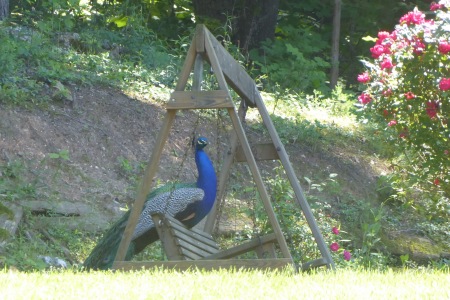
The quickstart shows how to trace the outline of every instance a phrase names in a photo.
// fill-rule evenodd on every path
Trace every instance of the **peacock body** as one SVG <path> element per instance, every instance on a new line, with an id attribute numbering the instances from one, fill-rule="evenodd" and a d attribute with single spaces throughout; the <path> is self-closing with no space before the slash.
<path id="1" fill-rule="evenodd" d="M 189 228 L 194 226 L 200 222 L 210 211 L 213 207 L 216 196 L 217 184 L 217 179 L 213 165 L 207 154 L 203 150 L 208 143 L 207 138 L 201 137 L 197 139 L 195 149 L 195 158 L 198 174 L 198 178 L 196 183 L 170 183 L 153 190 L 148 196 L 141 213 L 124 260 L 129 260 L 135 255 L 142 251 L 145 247 L 159 239 L 155 226 L 151 217 L 151 213 L 156 212 L 162 213 L 176 218 Z M 104 235 L 83 264 L 86 269 L 108 269 L 112 267 L 117 251 L 130 215 L 130 211 L 127 211 Z"/>

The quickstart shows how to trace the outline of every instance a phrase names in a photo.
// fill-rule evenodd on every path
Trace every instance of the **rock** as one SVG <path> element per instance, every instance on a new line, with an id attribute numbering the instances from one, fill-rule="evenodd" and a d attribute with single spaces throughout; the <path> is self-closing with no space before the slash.
<path id="1" fill-rule="evenodd" d="M 57 257 L 41 256 L 43 255 L 37 257 L 41 259 L 50 267 L 64 269 L 66 269 L 68 265 L 67 264 L 65 261 Z"/>
<path id="2" fill-rule="evenodd" d="M 425 265 L 432 261 L 436 261 L 446 256 L 446 250 L 439 246 L 434 241 L 427 237 L 419 235 L 419 233 L 411 231 L 395 231 L 387 234 L 387 238 L 383 241 L 387 248 L 387 251 L 392 254 L 398 256 L 407 254 L 410 260 L 415 262 L 421 265 Z"/>
<path id="3" fill-rule="evenodd" d="M 66 49 L 70 48 L 70 46 L 77 46 L 80 42 L 81 38 L 79 34 L 78 33 L 66 32 L 61 32 L 56 35 L 58 44 L 62 45 L 62 47 Z"/>
<path id="4" fill-rule="evenodd" d="M 33 220 L 35 229 L 45 229 L 51 227 L 64 226 L 66 229 L 75 230 L 75 229 L 89 232 L 96 232 L 105 230 L 124 213 L 117 208 L 121 204 L 114 202 L 109 203 L 111 207 L 99 209 L 84 203 L 76 203 L 65 201 L 54 203 L 41 200 L 23 201 L 22 205 L 30 210 L 34 216 L 34 220 Z"/>
<path id="5" fill-rule="evenodd" d="M 22 207 L 13 203 L 7 202 L 0 203 L 1 207 L 0 214 L 0 253 L 8 242 L 16 233 L 18 227 L 22 219 L 23 215 L 23 211 Z"/>
<path id="6" fill-rule="evenodd" d="M 56 216 L 79 216 L 88 214 L 92 212 L 92 208 L 88 205 L 83 203 L 76 203 L 65 201 L 51 203 L 51 202 L 39 200 L 34 200 L 32 201 L 23 201 L 21 204 L 25 207 L 30 209 L 33 214 L 41 215 Z"/>

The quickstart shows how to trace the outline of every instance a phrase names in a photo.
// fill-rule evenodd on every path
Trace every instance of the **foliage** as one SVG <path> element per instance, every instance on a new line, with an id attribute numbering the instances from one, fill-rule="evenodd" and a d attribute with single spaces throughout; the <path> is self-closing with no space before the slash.
<path id="1" fill-rule="evenodd" d="M 326 90 L 327 75 L 327 71 L 330 66 L 328 56 L 323 53 L 328 53 L 329 45 L 323 41 L 317 31 L 305 21 L 298 21 L 300 24 L 292 24 L 292 18 L 290 23 L 283 22 L 282 18 L 277 29 L 277 38 L 273 41 L 268 40 L 262 43 L 261 48 L 251 51 L 250 57 L 256 67 L 253 72 L 255 77 L 260 76 L 260 80 L 266 84 L 265 89 L 270 90 L 280 89 L 297 92 L 301 91 L 310 92 L 315 89 L 320 90 Z M 296 20 L 304 20 L 302 17 Z"/>
<path id="2" fill-rule="evenodd" d="M 0 77 L 0 102 L 27 105 L 31 102 L 36 104 L 48 102 L 49 99 L 58 100 L 72 100 L 71 89 L 77 84 L 103 84 L 119 86 L 125 89 L 134 89 L 142 93 L 150 85 L 172 86 L 179 71 L 180 59 L 178 54 L 185 51 L 186 45 L 173 45 L 178 47 L 171 52 L 168 45 L 157 40 L 155 34 L 149 31 L 129 30 L 126 35 L 119 32 L 104 30 L 94 31 L 86 27 L 66 49 L 64 42 L 52 43 L 60 38 L 57 32 L 54 36 L 41 34 L 38 30 L 34 30 L 24 27 L 13 27 L 9 29 L 0 27 L 0 42 L 2 46 L 0 57 L 2 71 Z"/>
<path id="3" fill-rule="evenodd" d="M 450 74 L 446 65 L 449 58 L 448 38 L 450 15 L 444 6 L 445 0 L 439 4 L 435 4 L 436 17 L 435 21 L 425 19 L 425 15 L 417 9 L 403 16 L 393 32 L 389 33 L 384 31 L 379 32 L 375 45 L 371 49 L 373 61 L 364 61 L 368 71 L 359 75 L 358 80 L 365 84 L 365 90 L 358 98 L 365 107 L 365 115 L 373 121 L 384 122 L 387 131 L 390 136 L 389 141 L 396 144 L 399 149 L 403 149 L 408 160 L 401 165 L 402 173 L 398 172 L 397 187 L 405 186 L 420 188 L 429 192 L 431 200 L 436 204 L 442 201 L 449 203 L 450 191 L 450 149 L 448 119 L 450 111 L 449 92 L 450 86 L 445 85 Z"/>
<path id="4" fill-rule="evenodd" d="M 34 182 L 28 182 L 24 176 L 25 171 L 25 167 L 23 163 L 19 161 L 12 161 L 8 163 L 0 163 L 0 201 L 15 201 L 26 198 L 34 198 L 36 191 Z"/>

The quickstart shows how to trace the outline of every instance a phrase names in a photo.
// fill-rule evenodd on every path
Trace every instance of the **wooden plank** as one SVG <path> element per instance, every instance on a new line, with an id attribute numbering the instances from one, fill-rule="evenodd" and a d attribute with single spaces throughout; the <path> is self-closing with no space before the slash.
<path id="1" fill-rule="evenodd" d="M 199 253 L 193 252 L 186 248 L 180 247 L 184 259 L 182 260 L 189 260 L 191 261 L 198 260 L 204 257 L 205 256 L 200 254 L 202 253 Z"/>
<path id="2" fill-rule="evenodd" d="M 115 257 L 115 261 L 123 261 L 129 246 L 133 234 L 144 205 L 146 198 L 150 191 L 153 178 L 156 173 L 164 146 L 167 139 L 176 114 L 176 110 L 166 111 L 165 120 L 155 143 L 156 147 L 153 151 L 151 155 L 150 161 L 146 168 L 135 202 L 131 210 L 130 216 L 126 227 L 124 231 L 122 239 Z"/>
<path id="3" fill-rule="evenodd" d="M 303 264 L 302 263 L 301 269 L 302 271 L 306 271 L 311 269 L 316 268 L 323 266 L 325 266 L 328 264 L 327 260 L 322 257 L 323 258 L 321 258 L 307 262 Z"/>
<path id="4" fill-rule="evenodd" d="M 192 235 L 187 235 L 183 234 L 178 231 L 174 234 L 174 237 L 178 240 L 178 244 L 184 247 L 188 248 L 197 249 L 201 249 L 202 254 L 204 251 L 204 256 L 215 253 L 219 251 L 219 247 L 215 243 L 212 247 L 209 243 L 204 243 L 203 240 L 196 239 L 191 236 Z"/>
<path id="5" fill-rule="evenodd" d="M 208 59 L 215 75 L 220 88 L 220 89 L 225 91 L 229 94 L 228 86 L 225 79 L 218 57 L 212 45 L 212 40 L 216 41 L 218 43 L 216 39 L 211 34 L 211 36 L 206 32 L 210 33 L 209 32 L 204 25 L 199 25 L 202 26 L 205 33 L 205 44 L 206 56 Z M 230 98 L 231 100 L 231 96 L 229 96 Z"/>
<path id="6" fill-rule="evenodd" d="M 235 107 L 227 91 L 217 90 L 212 91 L 176 91 L 171 94 L 170 99 L 166 104 L 166 109 L 207 109 L 222 108 L 226 108 Z"/>
<path id="7" fill-rule="evenodd" d="M 177 239 L 178 245 L 180 246 L 181 250 L 182 253 L 186 253 L 186 251 L 192 253 L 196 255 L 196 257 L 190 259 L 198 259 L 203 258 L 217 252 L 217 249 L 214 249 L 214 252 L 210 252 L 205 250 L 207 248 L 203 248 L 200 244 L 197 246 L 182 239 Z"/>
<path id="8" fill-rule="evenodd" d="M 198 259 L 219 251 L 215 241 L 212 247 L 202 242 L 205 238 L 204 236 L 193 233 L 183 227 L 184 231 L 188 233 L 188 234 L 183 233 L 178 230 L 161 214 L 152 214 L 152 218 L 156 227 L 159 236 L 166 254 L 169 260 L 180 260 L 186 257 L 192 259 Z M 212 236 L 208 241 L 208 242 L 212 240 Z M 200 238 L 200 242 L 197 238 Z"/>
<path id="9" fill-rule="evenodd" d="M 193 91 L 200 91 L 202 86 L 203 78 L 203 58 L 201 54 L 197 54 L 196 57 L 194 65 L 194 72 L 192 88 Z"/>
<path id="10" fill-rule="evenodd" d="M 253 250 L 257 247 L 261 246 L 268 243 L 272 243 L 277 240 L 276 234 L 272 233 L 258 238 L 255 238 L 244 243 L 228 249 L 221 251 L 204 258 L 209 260 L 216 259 L 226 259 L 238 256 L 245 253 Z"/>
<path id="11" fill-rule="evenodd" d="M 185 88 L 191 72 L 193 68 L 194 63 L 196 56 L 196 46 L 194 42 L 192 42 L 186 56 L 177 84 L 175 88 L 176 91 L 183 91 Z"/>
<path id="12" fill-rule="evenodd" d="M 292 269 L 293 265 L 291 260 L 286 258 L 279 258 L 277 259 L 246 259 L 214 260 L 205 260 L 187 261 L 183 260 L 177 261 L 162 261 L 158 262 L 154 261 L 143 262 L 139 262 L 117 261 L 114 269 L 118 270 L 129 271 L 136 270 L 160 268 L 167 269 L 172 269 L 181 271 L 198 269 L 207 271 L 225 269 L 236 270 L 240 269 L 279 270 Z"/>
<path id="13" fill-rule="evenodd" d="M 169 260 L 180 260 L 184 259 L 184 255 L 179 247 L 177 242 L 173 235 L 172 229 L 168 223 L 163 221 L 163 216 L 159 214 L 153 214 L 152 217 L 154 223 L 165 253 Z"/>
<path id="14" fill-rule="evenodd" d="M 201 235 L 190 230 L 176 220 L 174 220 L 178 222 L 175 222 L 171 221 L 170 226 L 176 231 L 189 236 L 205 244 L 216 248 L 218 247 L 216 243 L 213 239 L 212 236 Z"/>
<path id="15" fill-rule="evenodd" d="M 236 92 L 240 97 L 244 99 L 249 107 L 256 107 L 254 97 L 255 99 L 257 91 L 256 84 L 253 79 L 249 76 L 245 70 L 228 52 L 217 40 L 212 34 L 209 30 L 205 29 L 206 42 L 208 39 L 216 55 L 219 64 L 222 71 L 225 76 L 227 82 Z M 210 57 L 209 49 L 207 47 L 208 56 Z"/>
<path id="16" fill-rule="evenodd" d="M 174 227 L 179 228 L 179 230 L 183 230 L 186 232 L 191 232 L 213 241 L 213 244 L 215 244 L 213 238 L 210 234 L 195 228 L 192 228 L 188 229 L 178 220 L 168 215 L 165 215 L 161 213 L 157 212 L 151 213 L 153 212 L 149 213 L 153 216 L 154 215 L 158 215 L 160 219 L 164 221 L 165 222 L 170 223 L 170 225 Z"/>
<path id="17" fill-rule="evenodd" d="M 214 239 L 210 233 L 206 232 L 194 227 L 195 228 L 190 228 L 191 231 L 203 236 L 206 238 L 211 238 L 215 243 Z"/>
<path id="18" fill-rule="evenodd" d="M 203 25 L 198 25 L 195 30 L 195 34 L 194 39 L 192 43 L 194 43 L 195 41 L 196 51 L 198 53 L 204 53 L 205 51 L 205 28 L 207 28 Z"/>
<path id="19" fill-rule="evenodd" d="M 255 144 L 251 146 L 252 151 L 254 155 L 256 161 L 269 160 L 277 160 L 279 159 L 278 152 L 273 143 L 265 143 L 263 144 Z M 235 160 L 237 162 L 246 162 L 246 160 L 244 152 L 242 148 L 242 146 L 238 146 L 237 151 L 236 149 Z"/>

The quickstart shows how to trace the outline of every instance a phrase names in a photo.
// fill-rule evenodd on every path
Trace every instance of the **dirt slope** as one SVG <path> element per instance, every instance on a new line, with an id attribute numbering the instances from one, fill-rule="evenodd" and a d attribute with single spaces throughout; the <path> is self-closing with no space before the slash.
<path id="1" fill-rule="evenodd" d="M 24 175 L 29 182 L 35 182 L 38 188 L 36 192 L 38 203 L 28 204 L 33 207 L 46 205 L 41 202 L 75 203 L 82 207 L 91 207 L 92 211 L 86 220 L 88 224 L 82 227 L 91 230 L 102 229 L 120 213 L 119 208 L 132 203 L 139 177 L 145 164 L 149 158 L 162 122 L 165 112 L 162 106 L 131 98 L 116 90 L 105 88 L 82 88 L 73 91 L 74 101 L 53 103 L 44 109 L 11 108 L 1 104 L 0 111 L 0 159 L 2 164 L 19 160 L 25 163 L 24 169 L 32 170 Z M 338 173 L 348 183 L 347 190 L 362 195 L 371 193 L 370 189 L 376 175 L 370 165 L 336 151 L 332 153 L 325 154 L 300 145 L 287 146 L 294 168 L 298 171 L 299 177 L 310 176 L 317 170 Z M 186 150 L 197 115 L 191 112 L 184 112 L 179 114 L 173 128 L 157 179 L 164 180 L 171 178 L 171 170 L 185 160 Z M 216 143 L 214 128 L 215 124 L 210 122 L 199 122 L 197 132 L 211 137 L 212 143 Z M 194 165 L 192 159 L 186 159 L 184 168 L 178 176 L 187 180 L 194 178 Z M 79 226 L 80 219 L 76 220 L 71 226 Z M 209 150 L 214 153 L 217 146 Z M 65 160 L 64 151 L 68 154 Z M 23 199 L 27 204 L 29 199 Z"/>

